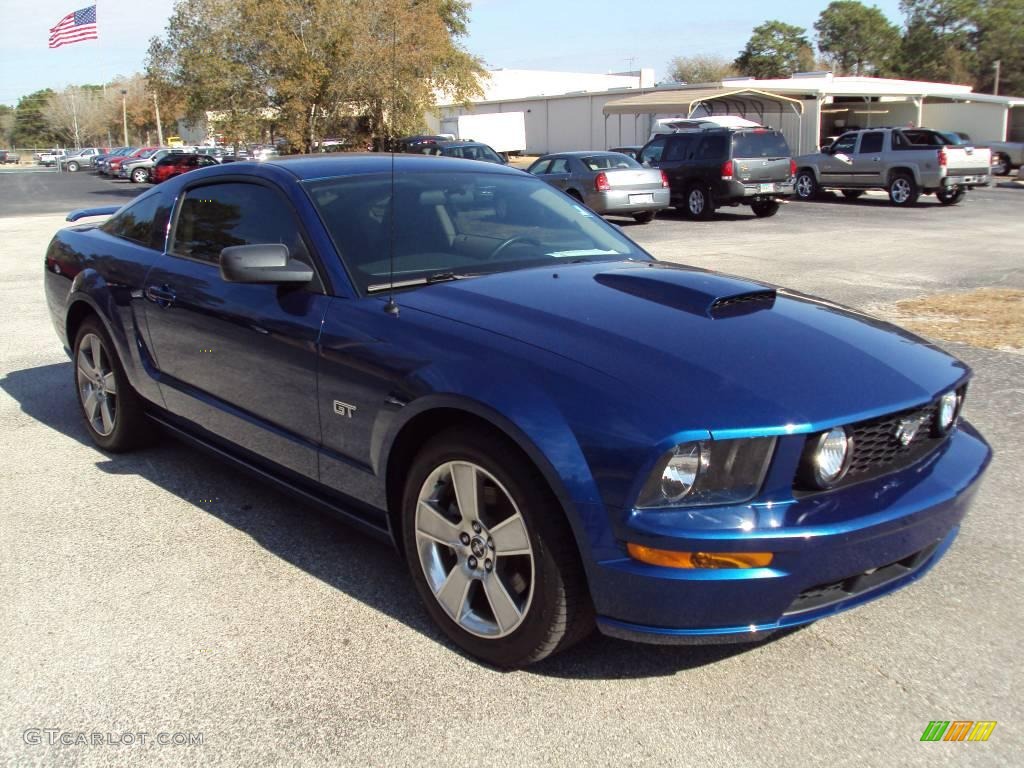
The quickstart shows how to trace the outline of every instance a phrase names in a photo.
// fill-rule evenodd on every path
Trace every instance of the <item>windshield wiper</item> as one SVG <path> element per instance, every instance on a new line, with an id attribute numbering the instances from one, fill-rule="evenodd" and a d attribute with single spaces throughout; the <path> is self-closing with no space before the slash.
<path id="1" fill-rule="evenodd" d="M 457 280 L 473 276 L 468 274 L 459 274 L 449 271 L 442 271 L 425 276 L 411 279 L 397 280 L 392 282 L 369 285 L 367 288 L 367 293 L 377 293 L 394 289 L 400 289 L 441 282 Z"/>

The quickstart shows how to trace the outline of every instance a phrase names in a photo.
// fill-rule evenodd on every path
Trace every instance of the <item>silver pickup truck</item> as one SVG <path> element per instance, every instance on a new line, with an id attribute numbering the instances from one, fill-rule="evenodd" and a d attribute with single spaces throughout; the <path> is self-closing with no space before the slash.
<path id="1" fill-rule="evenodd" d="M 796 195 L 801 199 L 812 199 L 825 190 L 840 190 L 846 198 L 855 199 L 869 189 L 887 190 L 891 202 L 897 206 L 912 206 L 921 194 L 935 194 L 941 204 L 951 205 L 960 202 L 968 189 L 989 184 L 992 153 L 987 149 L 951 145 L 939 132 L 920 128 L 875 128 L 846 132 L 818 153 L 797 157 Z"/>

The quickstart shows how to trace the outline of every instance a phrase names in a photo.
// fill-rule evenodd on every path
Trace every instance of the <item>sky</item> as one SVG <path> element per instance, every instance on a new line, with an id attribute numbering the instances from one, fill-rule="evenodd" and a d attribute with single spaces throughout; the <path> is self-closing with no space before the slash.
<path id="1" fill-rule="evenodd" d="M 771 17 L 804 27 L 813 36 L 813 23 L 829 0 L 731 0 L 719 3 L 689 0 L 644 0 L 643 4 L 617 0 L 475 0 L 471 14 L 470 35 L 462 43 L 491 68 L 543 69 L 602 73 L 651 66 L 660 80 L 673 56 L 703 53 L 734 57 L 745 44 L 753 28 Z M 142 70 L 149 39 L 163 32 L 174 0 L 98 0 L 99 38 L 51 50 L 47 47 L 48 31 L 65 15 L 88 4 L 88 0 L 0 0 L 3 22 L 0 26 L 0 103 L 15 105 L 19 97 L 48 86 L 57 89 L 72 84 L 99 83 Z M 894 23 L 900 23 L 899 0 L 866 0 L 880 8 Z"/>

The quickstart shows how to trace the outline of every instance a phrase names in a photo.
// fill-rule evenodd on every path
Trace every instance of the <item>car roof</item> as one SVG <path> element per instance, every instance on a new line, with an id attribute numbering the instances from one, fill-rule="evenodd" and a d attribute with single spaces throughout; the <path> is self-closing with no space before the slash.
<path id="1" fill-rule="evenodd" d="M 365 175 L 390 172 L 393 166 L 397 173 L 423 173 L 471 171 L 477 173 L 494 173 L 523 174 L 520 170 L 501 165 L 482 163 L 476 160 L 401 153 L 382 153 L 346 153 L 292 156 L 281 157 L 259 163 L 253 163 L 253 167 L 270 166 L 285 169 L 299 179 L 304 180 L 350 175 Z"/>

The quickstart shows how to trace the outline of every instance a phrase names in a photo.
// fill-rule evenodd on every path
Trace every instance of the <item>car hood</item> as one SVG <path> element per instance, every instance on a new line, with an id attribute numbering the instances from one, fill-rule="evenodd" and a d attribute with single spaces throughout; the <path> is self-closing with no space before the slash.
<path id="1" fill-rule="evenodd" d="M 480 328 L 556 354 L 621 381 L 624 407 L 631 398 L 654 397 L 683 422 L 678 429 L 708 429 L 720 436 L 750 430 L 807 432 L 925 403 L 969 375 L 967 366 L 934 346 L 898 328 L 828 302 L 763 284 L 696 269 L 661 263 L 615 262 L 522 270 L 430 285 L 399 296 L 400 305 Z"/>

